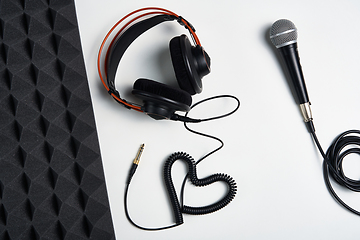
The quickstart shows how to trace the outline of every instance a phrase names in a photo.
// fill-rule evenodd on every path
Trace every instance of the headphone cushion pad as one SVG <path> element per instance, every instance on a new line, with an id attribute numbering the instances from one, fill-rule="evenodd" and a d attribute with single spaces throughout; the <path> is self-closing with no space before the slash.
<path id="1" fill-rule="evenodd" d="M 189 77 L 188 71 L 183 55 L 180 42 L 180 37 L 174 37 L 170 42 L 169 47 L 173 66 L 176 77 L 180 88 L 192 95 L 196 94 L 196 93 L 192 85 L 191 81 L 195 81 Z"/>
<path id="2" fill-rule="evenodd" d="M 144 91 L 153 94 L 158 95 L 165 98 L 182 103 L 188 106 L 191 106 L 192 102 L 192 98 L 190 94 L 180 89 L 176 89 L 162 83 L 147 79 L 137 79 L 133 85 L 133 89 L 136 90 Z"/>

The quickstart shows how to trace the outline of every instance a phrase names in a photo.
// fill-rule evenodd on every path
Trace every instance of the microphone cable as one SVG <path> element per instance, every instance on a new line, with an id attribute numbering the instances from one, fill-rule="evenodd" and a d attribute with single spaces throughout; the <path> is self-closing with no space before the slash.
<path id="1" fill-rule="evenodd" d="M 343 162 L 344 158 L 350 154 L 357 154 L 360 156 L 360 130 L 349 130 L 342 133 L 336 137 L 326 152 L 324 152 L 316 135 L 312 120 L 306 123 L 309 131 L 316 144 L 316 145 L 324 160 L 323 163 L 323 175 L 326 186 L 331 195 L 338 203 L 351 212 L 359 216 L 360 216 L 360 212 L 351 207 L 342 200 L 337 194 L 332 186 L 330 181 L 330 177 L 340 185 L 347 188 L 352 191 L 356 192 L 360 192 L 360 180 L 355 180 L 347 177 L 344 172 L 343 167 Z"/>
<path id="2" fill-rule="evenodd" d="M 235 196 L 237 189 L 237 187 L 234 179 L 228 175 L 219 173 L 211 175 L 205 178 L 199 179 L 197 178 L 196 167 L 200 162 L 221 149 L 224 145 L 223 141 L 219 138 L 211 135 L 199 132 L 189 128 L 188 123 L 190 122 L 184 122 L 185 129 L 192 133 L 218 141 L 221 145 L 205 155 L 195 162 L 191 156 L 183 152 L 177 152 L 172 154 L 166 161 L 164 165 L 164 180 L 172 207 L 175 220 L 175 224 L 163 227 L 155 228 L 149 228 L 141 226 L 134 222 L 129 214 L 127 201 L 129 188 L 132 178 L 136 170 L 140 160 L 140 157 L 144 148 L 144 144 L 142 144 L 139 150 L 130 170 L 126 184 L 124 196 L 124 208 L 126 217 L 131 224 L 140 229 L 150 231 L 155 231 L 169 229 L 183 224 L 182 214 L 184 213 L 196 215 L 211 213 L 216 211 L 224 207 L 231 202 Z M 193 207 L 185 206 L 183 203 L 184 190 L 187 178 L 196 186 L 204 186 L 219 181 L 224 182 L 228 187 L 227 195 L 220 200 L 210 205 L 201 207 Z M 171 179 L 171 168 L 173 163 L 178 160 L 183 160 L 188 166 L 188 172 L 183 181 L 180 192 L 180 203 Z M 237 105 L 233 110 L 222 115 L 199 120 L 198 122 L 210 121 L 223 118 L 231 115 L 237 111 L 240 106 L 240 102 L 237 97 L 230 95 L 217 95 L 200 101 L 191 106 L 190 111 L 185 114 L 187 118 L 188 113 L 195 107 L 205 102 L 216 99 L 223 98 L 230 98 L 236 100 Z"/>

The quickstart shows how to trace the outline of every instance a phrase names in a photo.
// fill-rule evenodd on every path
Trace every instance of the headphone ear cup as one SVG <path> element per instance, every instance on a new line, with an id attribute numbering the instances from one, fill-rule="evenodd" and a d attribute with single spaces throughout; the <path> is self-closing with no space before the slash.
<path id="1" fill-rule="evenodd" d="M 174 37 L 170 42 L 169 47 L 173 66 L 174 70 L 178 83 L 179 87 L 185 91 L 193 95 L 196 93 L 191 83 L 192 80 L 190 79 L 187 68 L 186 64 L 185 64 L 181 49 L 180 42 L 180 37 Z"/>
<path id="2" fill-rule="evenodd" d="M 190 94 L 180 89 L 176 89 L 169 86 L 152 80 L 144 79 L 139 79 L 134 82 L 133 89 L 132 94 L 133 94 L 143 100 L 144 105 L 142 110 L 147 114 L 152 117 L 156 119 L 170 119 L 175 111 L 182 111 L 186 112 L 190 110 L 192 99 Z"/>
<path id="3" fill-rule="evenodd" d="M 176 77 L 180 88 L 193 95 L 202 91 L 202 77 L 210 73 L 210 58 L 206 52 L 204 51 L 202 47 L 198 45 L 193 47 L 190 42 L 186 35 L 181 35 L 181 36 L 173 38 L 170 42 L 169 46 L 173 65 Z"/>

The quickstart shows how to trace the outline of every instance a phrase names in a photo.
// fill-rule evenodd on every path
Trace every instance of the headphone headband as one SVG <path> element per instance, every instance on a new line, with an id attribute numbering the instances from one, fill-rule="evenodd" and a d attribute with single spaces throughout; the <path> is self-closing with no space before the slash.
<path id="1" fill-rule="evenodd" d="M 200 42 L 195 33 L 195 30 L 190 23 L 180 16 L 168 10 L 160 8 L 144 8 L 132 12 L 127 15 L 116 23 L 108 33 L 104 39 L 100 48 L 98 56 L 98 70 L 101 81 L 111 96 L 118 102 L 130 109 L 133 109 L 142 112 L 141 106 L 128 102 L 124 99 L 120 98 L 120 94 L 115 87 L 115 77 L 117 68 L 124 53 L 133 41 L 143 33 L 155 26 L 163 22 L 177 20 L 179 24 L 184 26 L 190 33 L 196 45 L 201 46 Z M 137 13 L 144 11 L 148 11 L 151 10 L 157 10 L 157 12 L 147 12 L 132 19 L 119 30 L 111 42 L 106 52 L 105 61 L 105 73 L 103 76 L 101 69 L 101 56 L 104 46 L 110 35 L 120 23 L 129 17 Z M 143 17 L 156 14 L 156 15 L 150 18 L 141 21 L 134 24 L 126 30 L 123 30 L 136 20 Z M 106 78 L 107 84 L 104 82 Z"/>
<path id="2" fill-rule="evenodd" d="M 110 54 L 108 58 L 108 62 L 106 63 L 107 75 L 107 79 L 108 85 L 110 89 L 115 89 L 114 83 L 115 79 L 116 72 L 120 61 L 123 55 L 132 42 L 142 34 L 153 27 L 157 25 L 166 21 L 172 21 L 176 18 L 174 16 L 164 15 L 159 15 L 146 19 L 133 25 L 124 32 L 109 49 Z"/>

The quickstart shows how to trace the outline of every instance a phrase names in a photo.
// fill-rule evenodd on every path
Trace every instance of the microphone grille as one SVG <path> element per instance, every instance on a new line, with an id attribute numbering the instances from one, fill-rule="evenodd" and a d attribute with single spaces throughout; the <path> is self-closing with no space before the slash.
<path id="1" fill-rule="evenodd" d="M 273 23 L 273 24 L 270 30 L 270 39 L 273 44 L 278 48 L 297 42 L 297 29 L 294 24 L 290 21 L 285 19 L 281 19 Z"/>

